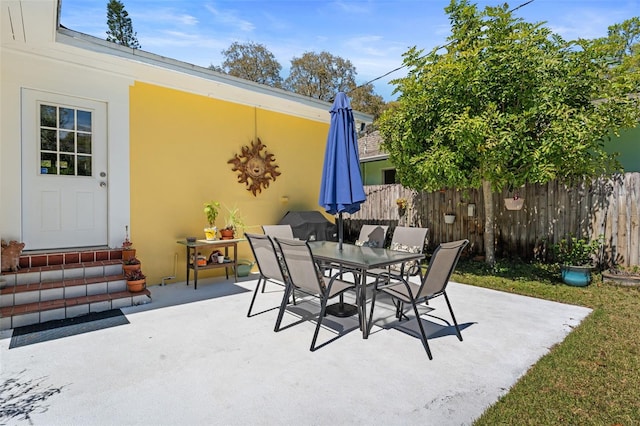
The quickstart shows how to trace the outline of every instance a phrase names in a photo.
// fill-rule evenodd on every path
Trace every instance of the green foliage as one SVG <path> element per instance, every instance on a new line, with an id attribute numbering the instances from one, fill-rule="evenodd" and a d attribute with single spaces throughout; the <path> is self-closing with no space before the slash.
<path id="1" fill-rule="evenodd" d="M 229 208 L 225 206 L 226 211 L 227 209 L 227 214 L 225 218 L 225 229 L 233 230 L 238 232 L 242 232 L 246 225 L 238 207 Z"/>
<path id="2" fill-rule="evenodd" d="M 132 258 L 125 259 L 123 262 L 124 265 L 136 265 L 141 264 L 141 262 L 138 258 L 134 257 L 130 257 Z"/>
<path id="3" fill-rule="evenodd" d="M 385 148 L 396 166 L 399 179 L 404 186 L 419 190 L 436 190 L 443 187 L 478 188 L 483 180 L 490 182 L 493 190 L 498 191 L 507 186 L 518 187 L 525 183 L 544 183 L 554 179 L 597 175 L 618 169 L 617 162 L 603 148 L 603 141 L 622 127 L 636 125 L 638 118 L 637 101 L 628 96 L 629 86 L 607 78 L 611 69 L 603 61 L 606 50 L 586 41 L 567 42 L 539 23 L 533 25 L 511 15 L 507 5 L 488 7 L 482 12 L 465 0 L 454 1 L 446 9 L 451 21 L 452 34 L 444 51 L 436 50 L 426 54 L 414 47 L 404 54 L 404 63 L 409 69 L 408 76 L 394 81 L 400 94 L 397 103 L 383 114 L 379 122 Z"/>
<path id="4" fill-rule="evenodd" d="M 146 279 L 146 277 L 139 268 L 138 270 L 130 271 L 125 274 L 125 279 L 128 281 L 135 281 L 139 280 Z"/>
<path id="5" fill-rule="evenodd" d="M 137 39 L 137 33 L 134 33 L 131 19 L 128 14 L 123 3 L 117 0 L 109 0 L 107 7 L 107 23 L 108 29 L 106 33 L 107 35 L 107 41 L 113 42 L 124 46 L 136 49 L 140 49 L 141 47 Z"/>
<path id="6" fill-rule="evenodd" d="M 285 88 L 296 93 L 329 102 L 334 98 L 336 93 L 341 91 L 346 92 L 351 88 L 356 87 L 355 80 L 356 70 L 350 61 L 326 52 L 322 52 L 318 54 L 313 52 L 306 52 L 300 57 L 291 59 L 291 65 L 290 74 L 285 81 Z"/>
<path id="7" fill-rule="evenodd" d="M 351 101 L 351 105 L 354 110 L 370 114 L 374 117 L 374 121 L 380 116 L 387 106 L 382 97 L 374 93 L 373 84 L 366 84 L 356 87 L 352 87 L 347 93 Z"/>
<path id="8" fill-rule="evenodd" d="M 210 227 L 212 227 L 215 225 L 215 221 L 219 213 L 220 203 L 215 201 L 211 201 L 204 203 L 204 212 L 207 218 L 207 221 Z"/>
<path id="9" fill-rule="evenodd" d="M 275 57 L 264 45 L 256 43 L 242 43 L 234 42 L 230 47 L 222 51 L 225 59 L 221 66 L 210 64 L 209 69 L 234 76 L 274 87 L 282 88 L 306 96 L 331 102 L 337 92 L 342 91 L 349 95 L 353 109 L 362 112 L 370 114 L 376 119 L 380 116 L 387 106 L 383 98 L 374 93 L 374 88 L 372 84 L 364 84 L 358 87 L 355 82 L 356 70 L 350 61 L 326 52 L 317 53 L 313 52 L 306 52 L 301 57 L 292 59 L 290 74 L 284 82 L 280 74 L 282 67 Z"/>
<path id="10" fill-rule="evenodd" d="M 614 80 L 616 84 L 621 85 L 630 93 L 640 93 L 640 17 L 634 17 L 619 24 L 612 25 L 608 29 L 608 36 L 594 41 L 595 48 L 599 48 L 605 50 L 609 68 L 609 73 L 608 78 Z"/>
<path id="11" fill-rule="evenodd" d="M 237 77 L 278 88 L 282 87 L 282 78 L 280 74 L 282 67 L 273 54 L 262 44 L 250 42 L 246 43 L 233 42 L 230 47 L 222 51 L 222 53 L 225 59 L 221 67 L 210 66 L 209 68 Z"/>
<path id="12" fill-rule="evenodd" d="M 584 266 L 593 265 L 595 256 L 603 245 L 603 235 L 595 240 L 590 240 L 586 238 L 578 238 L 573 235 L 568 238 L 564 238 L 558 243 L 551 246 L 552 251 L 554 254 L 554 259 L 562 265 L 575 266 Z"/>

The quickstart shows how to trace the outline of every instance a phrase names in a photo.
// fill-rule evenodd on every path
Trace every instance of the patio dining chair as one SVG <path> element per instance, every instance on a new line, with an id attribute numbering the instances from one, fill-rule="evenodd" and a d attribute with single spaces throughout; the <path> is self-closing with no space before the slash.
<path id="1" fill-rule="evenodd" d="M 417 306 L 439 296 L 444 296 L 452 318 L 459 341 L 463 340 L 450 302 L 446 292 L 446 288 L 451 275 L 463 250 L 469 242 L 467 239 L 440 244 L 434 252 L 426 272 L 419 283 L 410 282 L 402 276 L 385 273 L 380 274 L 376 279 L 372 299 L 367 331 L 371 329 L 373 322 L 373 315 L 377 292 L 383 292 L 392 298 L 396 307 L 396 318 L 400 321 L 407 316 L 403 314 L 404 304 L 411 304 L 419 328 L 421 340 L 429 358 L 433 359 Z"/>
<path id="2" fill-rule="evenodd" d="M 293 231 L 291 225 L 287 224 L 281 225 L 263 225 L 262 227 L 264 234 L 273 237 L 278 237 L 290 239 L 294 239 Z"/>
<path id="3" fill-rule="evenodd" d="M 388 226 L 380 225 L 364 224 L 361 229 L 357 240 L 356 245 L 366 246 L 380 248 L 384 247 L 386 236 L 388 230 Z"/>
<path id="4" fill-rule="evenodd" d="M 390 250 L 402 251 L 416 253 L 423 253 L 426 240 L 428 236 L 428 228 L 416 227 L 409 227 L 397 226 L 394 230 L 390 247 Z M 378 268 L 367 271 L 367 275 L 375 277 L 382 273 L 394 273 L 398 275 L 403 276 L 408 280 L 410 276 L 414 276 L 420 273 L 419 261 L 410 261 L 396 265 L 392 265 L 386 269 Z"/>
<path id="5" fill-rule="evenodd" d="M 338 279 L 340 272 L 329 278 L 323 275 L 320 268 L 315 261 L 310 248 L 306 241 L 279 238 L 275 237 L 276 242 L 283 256 L 288 275 L 287 284 L 274 330 L 276 332 L 280 331 L 281 323 L 285 312 L 289 294 L 296 290 L 320 298 L 321 307 L 310 348 L 311 352 L 316 350 L 316 342 L 321 325 L 325 315 L 328 300 L 342 294 L 346 291 L 355 288 L 355 284 Z"/>
<path id="6" fill-rule="evenodd" d="M 256 286 L 248 312 L 246 317 L 252 317 L 251 313 L 258 291 L 262 284 L 262 292 L 264 292 L 265 286 L 267 281 L 286 287 L 286 277 L 281 267 L 274 244 L 271 238 L 267 235 L 244 233 L 249 243 L 258 267 L 260 276 Z M 295 305 L 295 294 L 292 299 Z"/>
<path id="7" fill-rule="evenodd" d="M 291 239 L 295 239 L 292 228 L 290 224 L 278 224 L 276 225 L 262 225 L 262 227 L 264 234 L 270 236 L 272 240 L 276 237 Z M 273 243 L 276 251 L 276 255 L 280 264 L 283 265 L 283 259 L 278 247 Z M 265 289 L 266 281 L 263 281 L 263 285 L 262 292 L 264 293 Z M 295 302 L 295 293 L 293 296 Z"/>

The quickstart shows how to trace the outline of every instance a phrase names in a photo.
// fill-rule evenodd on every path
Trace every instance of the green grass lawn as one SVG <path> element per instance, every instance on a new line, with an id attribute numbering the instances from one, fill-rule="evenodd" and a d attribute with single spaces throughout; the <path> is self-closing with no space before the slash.
<path id="1" fill-rule="evenodd" d="M 560 282 L 559 273 L 553 266 L 500 260 L 493 270 L 480 263 L 461 260 L 453 277 L 455 281 L 498 290 L 593 308 L 593 312 L 574 330 L 535 365 L 497 402 L 476 421 L 477 425 L 640 425 L 640 290 L 605 284 L 594 273 L 594 280 L 589 286 L 581 288 L 568 286 Z"/>

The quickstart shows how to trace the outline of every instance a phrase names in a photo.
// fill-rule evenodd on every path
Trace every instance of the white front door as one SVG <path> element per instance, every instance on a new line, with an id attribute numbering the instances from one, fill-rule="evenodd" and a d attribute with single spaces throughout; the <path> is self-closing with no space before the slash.
<path id="1" fill-rule="evenodd" d="M 22 235 L 26 250 L 98 246 L 107 245 L 107 166 L 106 103 L 27 89 L 22 89 Z"/>

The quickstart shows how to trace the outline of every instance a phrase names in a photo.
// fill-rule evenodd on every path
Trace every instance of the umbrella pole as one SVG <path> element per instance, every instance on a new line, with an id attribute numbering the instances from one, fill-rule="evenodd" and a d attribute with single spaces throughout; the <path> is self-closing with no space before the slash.
<path id="1" fill-rule="evenodd" d="M 340 294 L 340 301 L 336 303 L 325 307 L 325 313 L 338 317 L 343 318 L 355 315 L 358 311 L 356 306 L 348 303 L 344 303 L 343 294 Z M 342 212 L 339 212 L 338 219 L 338 228 L 339 248 L 340 252 L 343 248 L 342 246 L 343 242 L 343 219 Z M 339 277 L 342 278 L 342 275 Z"/>
<path id="2" fill-rule="evenodd" d="M 339 224 L 338 226 L 339 242 L 339 249 L 340 251 L 344 248 L 342 247 L 343 243 L 343 221 L 342 212 L 339 212 L 338 220 Z"/>

